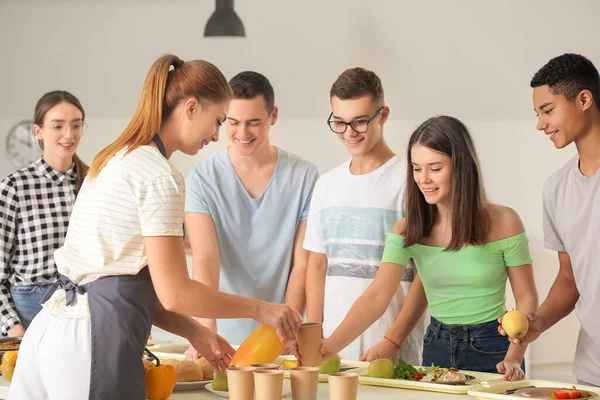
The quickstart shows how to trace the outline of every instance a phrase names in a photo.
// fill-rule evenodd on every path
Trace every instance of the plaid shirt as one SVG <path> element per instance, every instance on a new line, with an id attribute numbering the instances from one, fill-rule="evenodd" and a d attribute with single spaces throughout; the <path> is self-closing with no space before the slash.
<path id="1" fill-rule="evenodd" d="M 5 335 L 10 328 L 20 323 L 9 289 L 11 285 L 18 286 L 43 285 L 52 284 L 56 279 L 58 274 L 53 255 L 54 251 L 63 245 L 76 193 L 76 172 L 74 166 L 63 174 L 54 169 L 41 158 L 29 166 L 13 173 L 0 181 L 0 329 Z"/>

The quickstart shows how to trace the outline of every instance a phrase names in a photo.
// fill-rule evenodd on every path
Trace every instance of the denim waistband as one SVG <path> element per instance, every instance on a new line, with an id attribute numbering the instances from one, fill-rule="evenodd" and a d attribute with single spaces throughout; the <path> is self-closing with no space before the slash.
<path id="1" fill-rule="evenodd" d="M 448 332 L 449 335 L 462 336 L 466 339 L 472 337 L 483 335 L 496 334 L 500 335 L 497 330 L 499 324 L 496 320 L 475 324 L 450 324 L 452 325 L 445 324 L 431 316 L 430 330 L 431 328 L 436 338 L 442 332 Z"/>

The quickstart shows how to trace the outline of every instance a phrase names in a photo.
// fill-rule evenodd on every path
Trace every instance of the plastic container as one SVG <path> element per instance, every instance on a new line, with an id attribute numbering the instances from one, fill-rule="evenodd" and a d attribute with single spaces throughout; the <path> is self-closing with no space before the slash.
<path id="1" fill-rule="evenodd" d="M 267 325 L 259 325 L 244 341 L 231 359 L 231 366 L 238 367 L 247 367 L 253 364 L 268 364 L 274 362 L 284 349 L 284 345 L 280 341 L 274 328 Z"/>

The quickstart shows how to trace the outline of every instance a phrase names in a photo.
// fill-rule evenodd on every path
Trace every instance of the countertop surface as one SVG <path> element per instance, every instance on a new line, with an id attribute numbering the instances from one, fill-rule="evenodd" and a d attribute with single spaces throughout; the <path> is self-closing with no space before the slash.
<path id="1" fill-rule="evenodd" d="M 401 399 L 430 400 L 445 400 L 461 398 L 474 399 L 474 398 L 466 395 L 462 395 L 438 393 L 416 390 L 411 390 L 379 387 L 363 385 L 359 385 L 358 392 L 358 399 L 395 400 Z M 168 400 L 215 400 L 223 398 L 212 393 L 205 389 L 190 391 L 182 391 L 174 392 Z M 317 400 L 329 400 L 328 383 L 319 383 L 318 394 Z M 0 399 L 3 400 L 7 399 L 8 393 L 8 383 L 0 377 Z M 291 399 L 291 395 L 282 398 L 282 400 Z"/>

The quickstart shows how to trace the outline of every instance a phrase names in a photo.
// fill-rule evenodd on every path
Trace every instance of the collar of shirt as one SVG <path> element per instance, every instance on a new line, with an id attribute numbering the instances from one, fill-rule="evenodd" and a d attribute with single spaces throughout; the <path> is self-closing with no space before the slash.
<path id="1" fill-rule="evenodd" d="M 35 163 L 38 170 L 43 175 L 50 180 L 55 182 L 57 184 L 62 184 L 65 177 L 71 181 L 75 181 L 77 176 L 74 164 L 64 173 L 54 170 L 41 156 Z"/>

